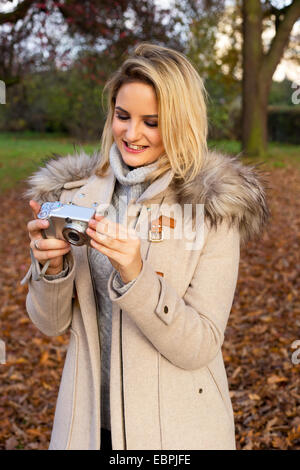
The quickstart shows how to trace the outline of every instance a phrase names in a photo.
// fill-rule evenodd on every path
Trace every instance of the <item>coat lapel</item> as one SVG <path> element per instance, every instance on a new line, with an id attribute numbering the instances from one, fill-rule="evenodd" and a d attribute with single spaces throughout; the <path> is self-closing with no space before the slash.
<path id="1" fill-rule="evenodd" d="M 86 207 L 97 207 L 97 212 L 105 211 L 111 202 L 116 180 L 113 170 L 109 167 L 106 175 L 101 178 L 95 175 L 93 175 L 86 181 L 84 185 L 80 187 L 73 197 L 72 202 L 75 204 Z M 173 172 L 170 170 L 153 182 L 136 201 L 130 201 L 138 204 L 142 204 L 148 201 L 156 202 L 162 198 L 158 196 L 167 189 L 173 177 Z M 70 189 L 68 183 L 64 185 L 64 189 Z"/>
<path id="2" fill-rule="evenodd" d="M 86 207 L 95 207 L 99 210 L 105 210 L 110 203 L 115 185 L 115 181 L 116 179 L 113 172 L 109 171 L 107 175 L 101 178 L 97 177 L 96 175 L 92 175 L 88 180 L 75 194 L 72 201 L 74 204 Z"/>

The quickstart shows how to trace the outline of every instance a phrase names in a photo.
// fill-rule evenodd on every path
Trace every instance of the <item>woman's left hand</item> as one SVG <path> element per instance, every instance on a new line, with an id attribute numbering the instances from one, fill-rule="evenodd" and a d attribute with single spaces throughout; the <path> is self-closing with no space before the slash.
<path id="1" fill-rule="evenodd" d="M 95 219 L 91 219 L 89 222 L 89 227 L 86 232 L 91 239 L 90 243 L 92 247 L 108 257 L 113 267 L 119 272 L 122 279 L 125 284 L 136 278 L 142 270 L 143 263 L 142 261 L 140 249 L 140 239 L 137 235 L 134 229 L 126 227 L 120 224 L 112 222 L 107 219 L 103 216 L 95 215 Z"/>

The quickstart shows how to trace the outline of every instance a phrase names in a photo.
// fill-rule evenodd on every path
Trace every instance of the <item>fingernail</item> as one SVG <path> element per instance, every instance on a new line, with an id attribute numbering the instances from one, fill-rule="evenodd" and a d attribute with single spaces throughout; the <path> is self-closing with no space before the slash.
<path id="1" fill-rule="evenodd" d="M 48 221 L 47 220 L 43 220 L 42 222 L 42 226 L 47 227 L 48 225 Z"/>

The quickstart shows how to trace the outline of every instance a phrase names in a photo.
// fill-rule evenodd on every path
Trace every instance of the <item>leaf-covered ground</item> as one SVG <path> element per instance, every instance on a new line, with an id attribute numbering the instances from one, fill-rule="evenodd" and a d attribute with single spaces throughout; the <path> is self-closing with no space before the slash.
<path id="1" fill-rule="evenodd" d="M 300 355 L 291 345 L 300 338 L 300 249 L 300 200 L 299 196 L 300 180 L 300 170 L 289 167 L 270 169 L 268 197 L 272 218 L 260 242 L 251 242 L 242 248 L 238 283 L 223 346 L 223 352 L 235 416 L 237 449 L 300 449 L 300 363 Z M 55 338 L 49 338 L 40 333 L 28 318 L 25 307 L 27 287 L 20 285 L 20 280 L 25 274 L 30 263 L 26 222 L 32 218 L 30 208 L 20 197 L 23 189 L 19 187 L 0 195 L 0 247 L 1 276 L 0 281 L 0 337 L 6 344 L 6 364 L 0 364 L 0 449 L 47 449 L 49 442 L 58 388 L 68 341 L 68 334 Z"/>

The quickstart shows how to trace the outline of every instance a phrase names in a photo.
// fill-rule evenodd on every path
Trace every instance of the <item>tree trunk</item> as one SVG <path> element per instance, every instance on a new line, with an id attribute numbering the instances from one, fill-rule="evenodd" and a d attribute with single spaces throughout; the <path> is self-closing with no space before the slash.
<path id="1" fill-rule="evenodd" d="M 262 156 L 265 154 L 267 143 L 267 119 L 265 105 L 265 97 L 262 90 L 261 82 L 258 78 L 260 74 L 261 64 L 263 55 L 261 39 L 262 29 L 262 14 L 260 0 L 247 0 L 243 2 L 243 76 L 242 99 L 243 112 L 242 119 L 242 146 L 247 155 L 257 155 Z"/>
<path id="2" fill-rule="evenodd" d="M 277 9 L 273 7 L 271 13 L 275 15 L 277 19 L 276 24 L 276 34 L 273 39 L 268 53 L 263 53 L 262 38 L 262 26 L 263 14 L 260 0 L 243 0 L 242 14 L 243 18 L 243 76 L 242 105 L 243 109 L 242 116 L 242 146 L 244 153 L 250 156 L 257 156 L 262 157 L 266 154 L 268 137 L 267 134 L 267 112 L 268 98 L 272 82 L 272 78 L 278 64 L 288 43 L 290 33 L 295 22 L 299 18 L 300 12 L 300 1 L 296 0 L 283 10 Z"/>
<path id="3" fill-rule="evenodd" d="M 242 143 L 244 152 L 250 156 L 256 156 L 263 157 L 266 155 L 268 139 L 268 98 L 272 81 L 272 79 L 268 79 L 261 73 L 254 74 L 250 73 L 243 88 L 243 122 Z"/>

